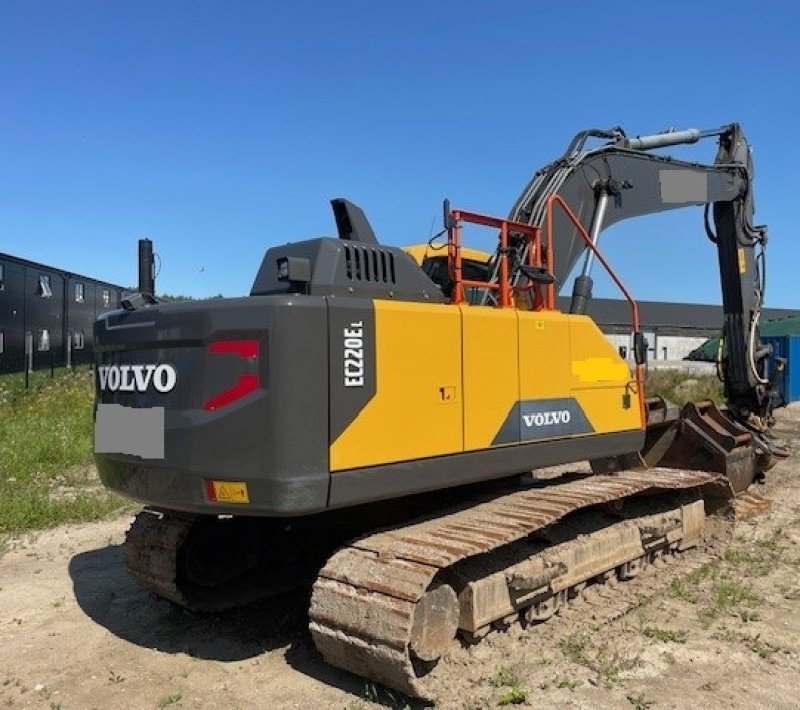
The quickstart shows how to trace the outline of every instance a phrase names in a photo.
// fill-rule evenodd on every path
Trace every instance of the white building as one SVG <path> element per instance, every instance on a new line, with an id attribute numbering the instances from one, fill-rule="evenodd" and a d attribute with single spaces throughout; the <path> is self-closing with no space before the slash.
<path id="1" fill-rule="evenodd" d="M 702 304 L 670 303 L 638 301 L 641 326 L 649 345 L 649 357 L 650 361 L 681 360 L 711 337 L 721 334 L 724 316 L 721 306 Z M 596 298 L 590 302 L 588 313 L 615 346 L 632 360 L 631 305 L 623 300 Z M 787 309 L 774 309 L 764 308 L 762 314 L 762 321 L 800 315 L 800 311 Z M 558 298 L 558 306 L 567 313 L 570 304 L 568 298 Z"/>

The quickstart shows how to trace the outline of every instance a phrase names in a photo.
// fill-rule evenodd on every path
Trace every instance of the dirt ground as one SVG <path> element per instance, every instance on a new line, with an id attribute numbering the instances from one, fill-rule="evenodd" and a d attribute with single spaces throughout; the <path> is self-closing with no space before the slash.
<path id="1" fill-rule="evenodd" d="M 517 703 L 530 707 L 625 708 L 800 708 L 800 406 L 782 413 L 778 431 L 793 447 L 795 456 L 775 468 L 759 492 L 775 501 L 768 513 L 721 529 L 715 542 L 612 590 L 603 588 L 544 625 L 493 633 L 478 647 L 456 648 L 437 670 L 437 707 L 469 709 Z M 307 593 L 298 593 L 232 613 L 204 617 L 182 611 L 142 590 L 125 572 L 120 546 L 130 517 L 97 524 L 66 526 L 15 542 L 0 560 L 0 705 L 15 708 L 338 708 L 405 707 L 407 699 L 326 665 L 313 648 L 305 624 Z"/>

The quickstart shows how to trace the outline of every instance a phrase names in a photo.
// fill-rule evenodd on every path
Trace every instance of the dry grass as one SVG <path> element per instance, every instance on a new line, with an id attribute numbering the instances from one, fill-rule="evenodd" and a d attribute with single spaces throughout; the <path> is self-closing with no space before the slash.
<path id="1" fill-rule="evenodd" d="M 645 390 L 648 397 L 659 395 L 678 405 L 682 405 L 689 401 L 711 400 L 718 404 L 723 402 L 722 384 L 715 375 L 688 373 L 680 370 L 660 369 L 648 371 L 645 386 Z"/>

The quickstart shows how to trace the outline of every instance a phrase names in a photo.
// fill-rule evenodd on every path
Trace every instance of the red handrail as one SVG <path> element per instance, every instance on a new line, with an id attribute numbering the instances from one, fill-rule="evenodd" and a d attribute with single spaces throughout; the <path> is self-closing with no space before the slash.
<path id="1" fill-rule="evenodd" d="M 453 284 L 452 302 L 457 304 L 467 301 L 464 291 L 465 287 L 485 288 L 499 292 L 497 307 L 510 307 L 514 306 L 512 293 L 535 289 L 534 307 L 544 307 L 553 310 L 555 302 L 554 284 L 545 285 L 545 297 L 541 296 L 538 286 L 512 287 L 509 282 L 510 274 L 508 259 L 508 247 L 509 233 L 514 232 L 523 234 L 529 239 L 528 265 L 540 267 L 542 263 L 542 252 L 546 251 L 547 266 L 548 272 L 552 273 L 553 255 L 551 236 L 547 237 L 546 248 L 542 246 L 540 228 L 527 224 L 497 218 L 464 210 L 451 210 L 450 215 L 453 219 L 453 224 L 448 229 L 448 258 Z M 466 222 L 499 229 L 499 264 L 498 283 L 464 279 L 462 274 L 461 237 L 462 222 Z"/>
<path id="2" fill-rule="evenodd" d="M 587 246 L 606 270 L 625 297 L 631 305 L 633 332 L 639 332 L 640 324 L 638 306 L 624 285 L 593 242 L 586 230 L 567 204 L 560 195 L 554 194 L 549 197 L 546 203 L 546 230 L 548 243 L 552 244 L 554 224 L 553 217 L 553 205 L 558 204 L 584 240 Z M 637 394 L 639 400 L 642 428 L 646 428 L 646 418 L 644 398 L 644 368 L 642 364 L 636 363 L 636 372 Z"/>

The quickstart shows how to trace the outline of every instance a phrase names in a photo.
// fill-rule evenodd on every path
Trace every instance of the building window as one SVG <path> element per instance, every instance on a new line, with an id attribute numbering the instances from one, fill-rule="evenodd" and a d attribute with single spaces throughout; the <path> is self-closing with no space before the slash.
<path id="1" fill-rule="evenodd" d="M 4 281 L 4 266 L 1 262 L 0 265 L 0 291 L 4 290 L 5 286 Z"/>
<path id="2" fill-rule="evenodd" d="M 84 294 L 84 283 L 75 283 L 75 302 L 83 303 L 85 299 Z"/>
<path id="3" fill-rule="evenodd" d="M 103 306 L 107 308 L 109 307 L 110 303 L 110 291 L 107 289 L 103 289 L 102 294 Z"/>
<path id="4" fill-rule="evenodd" d="M 39 295 L 43 298 L 51 298 L 52 294 L 50 276 L 43 274 L 39 276 Z"/>
<path id="5" fill-rule="evenodd" d="M 76 350 L 83 350 L 85 347 L 85 337 L 83 331 L 75 331 L 73 334 L 73 348 Z"/>
<path id="6" fill-rule="evenodd" d="M 37 351 L 50 351 L 50 344 L 49 329 L 43 329 L 38 332 Z"/>

